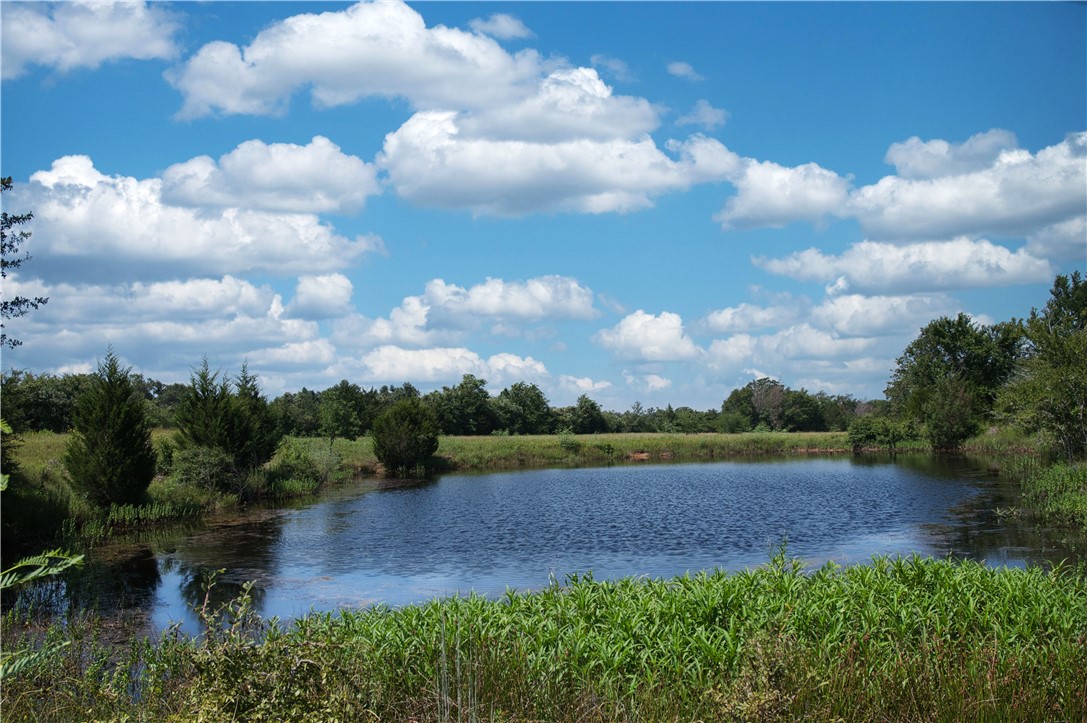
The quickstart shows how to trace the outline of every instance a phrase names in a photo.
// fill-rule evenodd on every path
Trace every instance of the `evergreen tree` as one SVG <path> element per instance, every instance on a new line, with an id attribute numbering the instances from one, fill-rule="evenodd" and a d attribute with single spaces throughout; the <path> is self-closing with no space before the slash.
<path id="1" fill-rule="evenodd" d="M 240 468 L 256 468 L 270 460 L 274 454 L 280 438 L 275 422 L 267 401 L 261 391 L 258 378 L 249 372 L 247 362 L 243 362 L 240 373 L 235 381 L 235 394 L 233 400 L 235 421 L 234 426 L 233 455 Z"/>
<path id="2" fill-rule="evenodd" d="M 177 439 L 180 447 L 199 447 L 218 448 L 234 456 L 232 442 L 235 437 L 236 414 L 230 384 L 226 381 L 219 381 L 219 372 L 211 373 L 205 356 L 200 367 L 191 374 L 189 386 L 176 411 L 178 430 Z"/>
<path id="3" fill-rule="evenodd" d="M 138 503 L 154 476 L 156 460 L 145 405 L 130 377 L 130 368 L 122 368 L 111 348 L 93 376 L 89 387 L 77 402 L 73 420 L 73 432 L 68 444 L 64 460 L 74 488 L 99 505 Z"/>
<path id="4" fill-rule="evenodd" d="M 419 398 L 406 398 L 393 404 L 375 419 L 371 432 L 374 454 L 390 474 L 399 474 L 421 466 L 426 467 L 439 446 L 439 427 L 432 411 Z"/>

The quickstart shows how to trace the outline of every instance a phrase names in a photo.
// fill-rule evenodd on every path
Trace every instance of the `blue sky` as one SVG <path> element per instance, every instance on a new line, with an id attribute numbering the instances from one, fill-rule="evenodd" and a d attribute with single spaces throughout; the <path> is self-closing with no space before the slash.
<path id="1" fill-rule="evenodd" d="M 765 374 L 793 387 L 879 399 L 896 357 L 929 319 L 964 311 L 984 324 L 1023 315 L 1044 303 L 1054 276 L 1087 266 L 1087 5 L 1047 3 L 311 3 L 2 3 L 2 171 L 17 187 L 3 198 L 7 212 L 33 211 L 31 261 L 5 281 L 4 295 L 50 296 L 48 305 L 6 326 L 25 345 L 3 353 L 3 366 L 55 373 L 91 370 L 109 345 L 139 372 L 166 381 L 184 381 L 201 358 L 231 374 L 247 359 L 268 393 L 328 387 L 344 378 L 366 386 L 411 381 L 424 391 L 457 382 L 465 372 L 487 379 L 493 394 L 517 380 L 535 382 L 560 406 L 585 393 L 612 410 L 632 405 L 717 407 L 732 389 Z"/>

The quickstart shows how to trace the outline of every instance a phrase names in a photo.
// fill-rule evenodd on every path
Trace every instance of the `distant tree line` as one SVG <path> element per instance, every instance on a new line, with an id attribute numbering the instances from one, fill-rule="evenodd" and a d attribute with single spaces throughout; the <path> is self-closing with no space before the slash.
<path id="1" fill-rule="evenodd" d="M 320 392 L 308 389 L 285 393 L 267 402 L 268 423 L 275 435 L 355 439 L 368 434 L 380 413 L 403 399 L 418 399 L 433 413 L 442 435 L 527 435 L 560 433 L 651 432 L 678 433 L 770 431 L 839 431 L 847 429 L 854 416 L 872 406 L 847 395 L 830 395 L 791 389 L 772 379 L 762 378 L 734 391 L 718 409 L 698 410 L 686 406 L 644 407 L 636 401 L 626 412 L 607 411 L 586 395 L 581 395 L 572 406 L 555 407 L 536 383 L 517 382 L 491 396 L 485 380 L 466 373 L 459 383 L 423 394 L 410 383 L 367 388 L 345 380 Z M 5 417 L 16 430 L 65 432 L 72 428 L 76 400 L 86 392 L 95 374 L 39 374 L 11 369 L 1 378 Z M 178 428 L 184 425 L 183 416 L 191 413 L 192 384 L 164 383 L 132 373 L 131 382 L 135 394 L 143 400 L 151 427 Z M 205 365 L 193 374 L 205 398 L 212 396 L 210 372 Z M 237 388 L 240 394 L 252 396 L 252 379 L 244 369 Z"/>

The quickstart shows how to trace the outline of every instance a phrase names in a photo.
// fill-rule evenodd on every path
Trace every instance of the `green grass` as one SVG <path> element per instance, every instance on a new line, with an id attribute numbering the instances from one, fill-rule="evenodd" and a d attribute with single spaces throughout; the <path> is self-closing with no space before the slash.
<path id="1" fill-rule="evenodd" d="M 605 583 L 583 578 L 530 594 L 509 594 L 502 599 L 454 598 L 398 609 L 381 608 L 311 615 L 288 626 L 260 621 L 238 604 L 223 617 L 209 616 L 212 633 L 195 641 L 169 633 L 155 645 L 140 638 L 118 649 L 96 643 L 102 622 L 84 617 L 36 634 L 10 613 L 3 627 L 5 650 L 65 638 L 73 643 L 47 664 L 5 682 L 0 699 L 7 720 L 583 720 L 918 720 L 1083 720 L 1087 714 L 1087 581 L 1082 570 L 994 570 L 978 564 L 924 559 L 877 559 L 870 565 L 845 568 L 827 565 L 809 574 L 780 554 L 769 566 L 732 574 L 716 573 L 666 580 L 627 579 Z"/>

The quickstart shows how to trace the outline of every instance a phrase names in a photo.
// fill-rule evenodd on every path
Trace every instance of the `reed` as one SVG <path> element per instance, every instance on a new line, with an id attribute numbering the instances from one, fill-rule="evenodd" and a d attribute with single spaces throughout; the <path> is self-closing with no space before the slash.
<path id="1" fill-rule="evenodd" d="M 601 582 L 584 575 L 533 593 L 509 593 L 501 599 L 458 597 L 397 609 L 383 607 L 311 615 L 286 626 L 254 617 L 246 600 L 209 616 L 208 634 L 192 640 L 171 632 L 154 644 L 137 639 L 121 652 L 98 643 L 87 620 L 37 635 L 78 637 L 53 662 L 4 683 L 1 703 L 9 720 L 137 719 L 441 720 L 1083 720 L 1087 714 L 1087 580 L 1082 569 L 991 569 L 976 563 L 914 558 L 876 559 L 869 565 L 844 568 L 831 564 L 810 572 L 780 553 L 768 566 L 736 573 L 715 572 L 666 580 L 628 579 Z M 19 620 L 9 614 L 4 622 L 4 647 L 24 645 Z"/>

